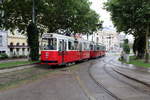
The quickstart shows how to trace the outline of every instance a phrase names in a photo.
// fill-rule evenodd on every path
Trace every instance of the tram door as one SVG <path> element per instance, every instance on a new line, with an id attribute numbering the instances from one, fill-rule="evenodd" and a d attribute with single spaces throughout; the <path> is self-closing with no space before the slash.
<path id="1" fill-rule="evenodd" d="M 65 62 L 65 58 L 67 46 L 67 41 L 62 39 L 60 39 L 59 42 L 59 54 L 61 57 L 61 61 L 63 65 Z"/>

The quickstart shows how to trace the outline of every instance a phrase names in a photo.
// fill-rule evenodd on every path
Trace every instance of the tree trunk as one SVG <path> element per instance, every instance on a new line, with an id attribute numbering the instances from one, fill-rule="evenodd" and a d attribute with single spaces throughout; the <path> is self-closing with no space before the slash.
<path id="1" fill-rule="evenodd" d="M 148 63 L 149 61 L 149 37 L 148 39 L 149 33 L 149 23 L 147 24 L 146 37 L 146 43 L 145 56 L 145 63 Z"/>
<path id="2" fill-rule="evenodd" d="M 36 25 L 32 23 L 28 25 L 30 26 L 27 27 L 27 33 L 28 41 L 28 45 L 30 49 L 30 53 L 29 56 L 32 61 L 38 61 L 39 59 L 39 33 Z"/>

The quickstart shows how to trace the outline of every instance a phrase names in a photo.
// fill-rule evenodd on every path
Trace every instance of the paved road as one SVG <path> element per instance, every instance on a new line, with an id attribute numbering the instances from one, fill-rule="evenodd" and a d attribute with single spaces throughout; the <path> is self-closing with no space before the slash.
<path id="1" fill-rule="evenodd" d="M 90 70 L 92 75 L 94 79 L 106 89 L 121 100 L 150 100 L 150 87 L 147 86 L 136 81 L 132 80 L 117 73 L 117 72 L 113 70 L 119 67 L 118 66 L 123 66 L 123 68 L 126 66 L 121 64 L 116 63 L 118 61 L 116 61 L 118 57 L 112 56 L 108 56 L 101 60 L 97 60 L 97 63 L 93 65 L 92 69 Z M 115 65 L 117 64 L 117 66 Z"/>
<path id="2" fill-rule="evenodd" d="M 0 94 L 0 100 L 115 100 L 114 98 L 107 93 L 93 81 L 89 75 L 88 71 L 91 63 L 93 61 L 89 61 L 87 62 L 86 62 L 79 64 L 78 65 L 80 69 L 75 71 L 67 72 L 62 71 L 62 72 L 54 74 L 49 74 L 49 76 L 40 80 L 27 84 L 17 88 L 4 91 L 1 91 Z"/>
<path id="3" fill-rule="evenodd" d="M 3 91 L 0 92 L 0 100 L 150 100 L 150 92 L 146 90 L 150 90 L 150 88 L 140 83 L 138 83 L 123 76 L 112 70 L 116 68 L 117 67 L 113 64 L 119 64 L 114 61 L 117 57 L 109 55 L 108 56 L 94 60 L 92 60 L 78 64 L 79 68 L 78 70 L 69 71 L 69 70 L 65 71 L 65 70 L 52 74 L 48 74 L 48 76 L 38 80 L 31 83 L 25 84 L 17 88 L 14 88 L 9 90 Z M 49 69 L 45 68 L 47 69 L 42 69 L 43 71 Z M 32 74 L 32 71 L 28 72 L 30 73 L 31 72 Z"/>
<path id="4" fill-rule="evenodd" d="M 70 74 L 54 74 L 56 75 L 51 75 L 48 77 L 33 83 L 27 84 L 23 86 L 18 88 L 5 91 L 0 93 L 0 100 L 88 100 L 87 98 L 82 91 L 74 77 Z"/>

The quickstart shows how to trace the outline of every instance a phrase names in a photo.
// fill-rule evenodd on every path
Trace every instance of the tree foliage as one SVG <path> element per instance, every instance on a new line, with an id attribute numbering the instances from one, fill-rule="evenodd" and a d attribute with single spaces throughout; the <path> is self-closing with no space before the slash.
<path id="1" fill-rule="evenodd" d="M 32 23 L 32 6 L 33 0 L 2 0 L 2 2 L 0 2 L 0 14 L 3 16 L 0 16 L 0 29 L 11 30 L 12 30 L 16 29 L 25 34 L 28 33 L 28 40 L 29 46 L 31 50 L 32 52 L 30 53 L 34 53 L 33 49 L 31 49 L 31 47 L 39 48 L 33 43 L 38 43 L 38 39 L 34 39 L 32 37 L 38 38 L 37 36 L 39 37 L 38 33 L 49 32 L 55 32 L 61 29 L 66 30 L 73 33 L 91 33 L 97 29 L 97 24 L 101 24 L 102 23 L 99 19 L 98 13 L 97 15 L 95 11 L 94 11 L 90 9 L 90 4 L 89 0 L 34 0 L 35 2 L 35 8 L 36 22 L 34 26 Z M 36 37 L 32 35 L 37 35 Z M 33 56 L 31 58 L 33 61 Z M 30 42 L 30 41 L 34 41 L 34 42 Z M 38 56 L 37 53 L 36 56 Z M 34 54 L 29 54 L 32 55 Z"/>
<path id="2" fill-rule="evenodd" d="M 135 42 L 140 41 L 145 35 L 145 42 L 142 43 L 145 43 L 145 46 L 142 46 L 142 52 L 143 53 L 145 53 L 146 51 L 148 55 L 148 52 L 147 44 L 148 40 L 148 35 L 150 35 L 149 31 L 150 23 L 150 1 L 148 0 L 109 0 L 106 4 L 106 10 L 110 12 L 112 20 L 115 26 L 119 32 L 125 32 L 127 34 L 132 34 L 135 38 Z M 134 47 L 138 48 L 141 46 L 137 44 L 140 42 L 136 43 L 134 43 Z M 137 49 L 139 52 L 140 54 L 141 52 Z M 143 52 L 143 49 L 145 49 L 145 51 Z"/>
<path id="3" fill-rule="evenodd" d="M 106 4 L 106 8 L 111 14 L 112 20 L 118 31 L 120 32 L 124 31 L 125 33 L 129 33 L 135 35 L 137 35 L 139 31 L 144 33 L 146 31 L 144 30 L 147 26 L 147 23 L 150 23 L 150 1 L 148 0 L 137 0 L 139 1 L 135 0 L 109 0 Z M 141 32 L 140 34 L 142 34 Z"/>

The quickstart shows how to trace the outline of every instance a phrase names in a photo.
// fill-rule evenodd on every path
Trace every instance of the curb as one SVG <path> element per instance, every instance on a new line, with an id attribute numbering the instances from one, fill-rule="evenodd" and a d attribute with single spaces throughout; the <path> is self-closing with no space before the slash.
<path id="1" fill-rule="evenodd" d="M 119 74 L 124 76 L 125 77 L 135 81 L 145 85 L 149 87 L 150 87 L 150 83 L 145 82 L 133 77 L 129 76 L 125 74 L 120 71 L 117 70 L 113 68 L 112 69 Z"/>

